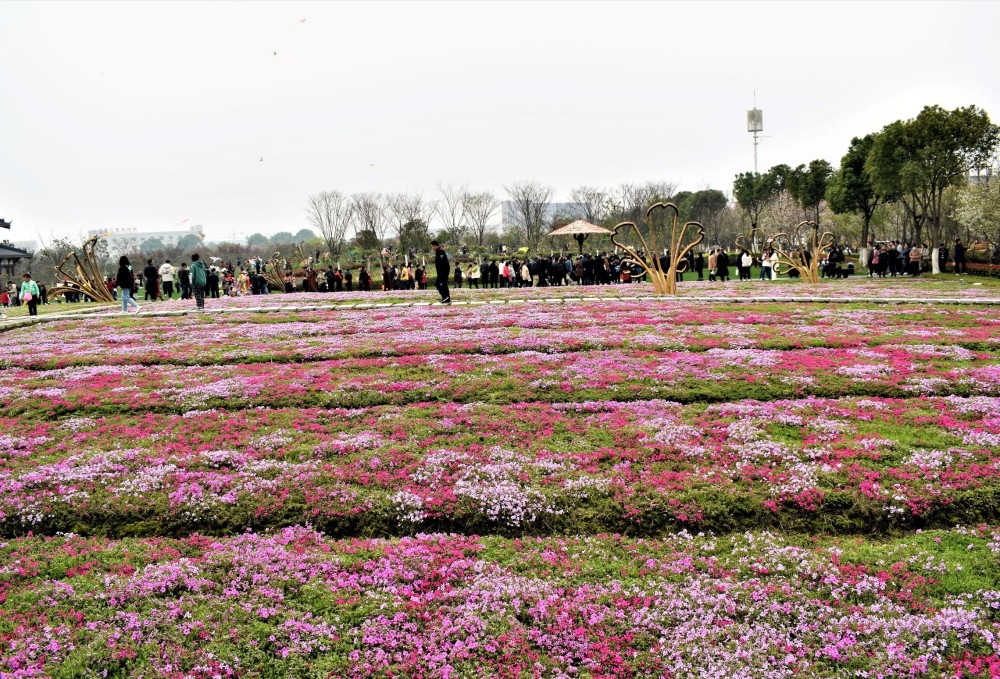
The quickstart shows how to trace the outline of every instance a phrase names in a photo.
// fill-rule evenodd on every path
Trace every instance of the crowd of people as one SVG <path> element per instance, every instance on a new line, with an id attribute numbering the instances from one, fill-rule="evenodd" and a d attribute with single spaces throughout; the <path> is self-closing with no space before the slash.
<path id="1" fill-rule="evenodd" d="M 926 243 L 912 243 L 900 241 L 874 244 L 868 255 L 867 267 L 869 277 L 919 276 L 933 270 L 931 259 L 933 253 Z M 967 248 L 961 239 L 955 239 L 953 254 L 954 275 L 967 273 Z M 937 249 L 938 268 L 941 273 L 948 273 L 949 251 L 945 243 L 940 243 Z"/>
<path id="2" fill-rule="evenodd" d="M 443 301 L 450 302 L 449 286 L 472 289 L 642 283 L 647 278 L 645 268 L 615 253 L 584 253 L 577 256 L 566 255 L 497 257 L 459 262 L 435 241 L 432 245 L 437 286 Z M 271 289 L 262 258 L 207 265 L 194 253 L 191 264 L 184 262 L 177 268 L 168 260 L 158 265 L 150 257 L 142 269 L 134 269 L 127 256 L 121 256 L 117 276 L 106 278 L 107 292 L 121 300 L 123 311 L 141 311 L 136 298 L 141 289 L 145 301 L 195 299 L 197 308 L 203 308 L 205 297 L 269 294 Z M 686 265 L 677 275 L 679 281 L 688 273 L 700 280 L 727 282 L 734 266 L 740 280 L 751 280 L 753 268 L 759 268 L 759 280 L 775 280 L 785 266 L 778 252 L 770 248 L 756 255 L 745 249 L 732 252 L 716 246 L 700 253 L 687 252 Z M 867 251 L 866 267 L 869 277 L 919 276 L 932 270 L 930 259 L 933 253 L 926 244 L 894 241 L 875 244 Z M 318 266 L 310 259 L 297 276 L 289 262 L 282 262 L 284 292 L 352 292 L 355 288 L 355 275 L 350 267 Z M 386 248 L 381 259 L 381 291 L 428 289 L 428 267 L 425 261 L 417 265 L 414 251 L 401 261 Z M 48 304 L 46 286 L 25 273 L 19 286 L 10 279 L 0 293 L 0 317 L 4 308 L 26 304 L 30 315 L 37 315 L 37 304 Z M 853 273 L 854 263 L 846 263 L 846 250 L 835 245 L 825 251 L 819 266 L 821 276 L 842 277 Z M 967 273 L 966 246 L 956 238 L 952 260 L 944 243 L 937 246 L 938 268 L 944 274 L 952 261 L 955 274 Z M 371 291 L 376 282 L 365 264 L 357 268 L 357 291 Z M 91 301 L 81 292 L 75 292 L 72 282 L 61 283 L 67 301 Z M 658 257 L 661 271 L 670 267 L 669 252 Z M 800 252 L 801 263 L 808 266 L 810 253 Z M 795 276 L 794 268 L 786 273 Z"/>

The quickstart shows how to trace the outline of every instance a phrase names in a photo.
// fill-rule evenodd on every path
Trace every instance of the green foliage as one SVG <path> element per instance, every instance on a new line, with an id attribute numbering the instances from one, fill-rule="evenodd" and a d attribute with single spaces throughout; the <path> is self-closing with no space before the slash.
<path id="1" fill-rule="evenodd" d="M 270 244 L 270 239 L 266 236 L 258 232 L 251 235 L 248 239 L 248 245 L 253 246 L 265 246 Z"/>
<path id="2" fill-rule="evenodd" d="M 198 236 L 194 234 L 188 234 L 180 239 L 177 244 L 177 248 L 181 250 L 192 250 L 200 246 L 203 240 Z"/>
<path id="3" fill-rule="evenodd" d="M 149 253 L 165 249 L 165 246 L 162 240 L 158 238 L 151 238 L 143 241 L 139 247 L 140 252 L 145 253 Z"/>
<path id="4" fill-rule="evenodd" d="M 415 251 L 420 252 L 427 248 L 428 244 L 431 239 L 428 226 L 422 219 L 418 219 L 408 221 L 400 227 L 399 234 L 400 249 L 404 252 L 408 251 L 412 247 Z"/>
<path id="5" fill-rule="evenodd" d="M 767 207 L 780 193 L 784 184 L 784 172 L 788 166 L 777 166 L 764 174 L 756 173 L 741 173 L 736 176 L 733 188 L 733 196 L 747 215 L 754 230 L 758 227 L 760 215 Z"/>
<path id="6" fill-rule="evenodd" d="M 884 195 L 899 195 L 913 218 L 917 239 L 925 220 L 932 229 L 931 238 L 936 241 L 942 213 L 942 199 L 946 189 L 965 181 L 968 172 L 987 167 L 1000 142 L 1000 128 L 991 122 L 986 112 L 974 106 L 947 111 L 936 105 L 927 107 L 913 120 L 892 122 L 875 139 L 865 164 L 874 188 Z"/>
<path id="7" fill-rule="evenodd" d="M 820 204 L 824 199 L 833 171 L 832 166 L 826 160 L 818 159 L 810 162 L 808 166 L 800 165 L 786 176 L 786 187 L 795 202 L 800 205 L 805 213 L 813 212 L 809 217 L 818 224 L 819 222 Z"/>
<path id="8" fill-rule="evenodd" d="M 861 238 L 862 245 L 869 243 L 869 233 L 871 220 L 877 206 L 886 199 L 886 195 L 877 191 L 873 185 L 871 177 L 865 166 L 870 151 L 875 142 L 876 134 L 870 134 L 863 137 L 856 137 L 852 139 L 850 147 L 841 160 L 841 165 L 831 180 L 826 192 L 826 199 L 831 209 L 837 214 L 853 213 L 863 215 L 863 224 Z"/>
<path id="9" fill-rule="evenodd" d="M 362 230 L 357 233 L 355 240 L 356 246 L 363 251 L 377 252 L 381 246 L 381 242 L 377 234 L 374 230 Z"/>
<path id="10" fill-rule="evenodd" d="M 270 239 L 270 243 L 273 245 L 277 245 L 290 244 L 298 242 L 295 236 L 290 232 L 284 230 L 273 235 Z"/>

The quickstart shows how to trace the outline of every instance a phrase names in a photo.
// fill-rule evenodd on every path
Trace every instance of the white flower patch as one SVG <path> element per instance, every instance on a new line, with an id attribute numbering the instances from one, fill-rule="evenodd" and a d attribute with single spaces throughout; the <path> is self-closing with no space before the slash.
<path id="1" fill-rule="evenodd" d="M 883 364 L 858 364 L 837 367 L 834 372 L 843 376 L 852 378 L 853 381 L 868 381 L 877 379 L 883 376 L 892 374 L 894 371 L 891 366 Z"/>
<path id="2" fill-rule="evenodd" d="M 602 478 L 597 478 L 584 475 L 575 479 L 565 479 L 564 486 L 571 496 L 580 499 L 587 499 L 593 495 L 606 495 L 610 490 L 612 483 L 612 479 L 606 477 Z"/>
<path id="3" fill-rule="evenodd" d="M 393 508 L 396 519 L 401 523 L 417 524 L 423 521 L 426 517 L 423 499 L 418 495 L 405 491 L 399 491 L 390 497 L 389 500 Z"/>

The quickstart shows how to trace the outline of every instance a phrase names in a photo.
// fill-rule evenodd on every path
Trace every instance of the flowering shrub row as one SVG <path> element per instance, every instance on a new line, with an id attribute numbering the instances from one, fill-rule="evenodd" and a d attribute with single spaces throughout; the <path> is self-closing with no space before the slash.
<path id="1" fill-rule="evenodd" d="M 502 355 L 527 351 L 557 353 L 614 349 L 629 351 L 705 351 L 711 349 L 793 350 L 807 348 L 853 348 L 903 344 L 960 346 L 972 350 L 1000 349 L 1000 321 L 992 308 L 900 305 L 889 306 L 760 304 L 745 308 L 714 304 L 621 302 L 614 305 L 602 302 L 571 305 L 501 305 L 448 310 L 437 307 L 371 310 L 364 312 L 325 311 L 76 320 L 47 324 L 28 332 L 5 334 L 6 351 L 0 361 L 8 365 L 33 368 L 55 368 L 76 365 L 140 365 L 163 364 L 200 365 L 464 353 Z M 971 359 L 973 354 L 959 352 L 947 358 Z"/>
<path id="2" fill-rule="evenodd" d="M 191 410 L 182 414 L 135 412 L 69 417 L 53 421 L 0 418 L 0 468 L 0 534 L 15 535 L 28 531 L 123 535 L 183 535 L 195 531 L 219 533 L 309 522 L 334 535 L 396 534 L 427 530 L 528 534 L 602 531 L 654 535 L 679 527 L 728 531 L 764 526 L 852 532 L 1000 520 L 1000 397 L 949 397 L 859 398 L 741 401 L 687 405 L 661 400 L 494 404 L 416 403 L 403 410 L 390 406 L 343 409 L 308 408 Z"/>
<path id="3" fill-rule="evenodd" d="M 616 537 L 509 539 L 430 535 L 394 540 L 331 540 L 309 528 L 297 527 L 273 533 L 221 538 L 107 540 L 72 536 L 18 538 L 0 544 L 0 675 L 20 679 L 50 676 L 234 677 L 249 676 L 344 677 L 559 677 L 850 676 L 889 677 L 994 676 L 1000 668 L 1000 583 L 997 566 L 1000 532 L 987 527 L 920 533 L 888 542 L 798 538 L 758 532 L 721 537 L 683 533 L 654 541 Z"/>

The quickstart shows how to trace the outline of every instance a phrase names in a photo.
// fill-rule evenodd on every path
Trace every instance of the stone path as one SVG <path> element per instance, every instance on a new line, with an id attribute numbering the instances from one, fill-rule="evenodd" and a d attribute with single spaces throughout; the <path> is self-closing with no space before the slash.
<path id="1" fill-rule="evenodd" d="M 456 307 L 470 306 L 588 303 L 604 303 L 622 301 L 657 301 L 749 304 L 761 303 L 792 303 L 847 304 L 856 303 L 892 305 L 901 304 L 1000 306 L 1000 298 L 881 298 L 835 297 L 771 296 L 746 297 L 688 296 L 681 297 L 623 296 L 619 297 L 570 297 L 527 299 L 506 299 L 455 301 L 449 306 Z M 97 313 L 101 313 L 101 318 L 134 317 L 164 317 L 194 315 L 238 313 L 274 313 L 294 311 L 341 310 L 361 310 L 418 307 L 445 306 L 437 302 L 374 302 L 350 304 L 271 305 L 259 307 L 232 307 L 198 310 L 192 307 L 177 309 L 143 307 L 144 311 L 137 313 L 105 313 L 114 307 L 100 307 L 77 312 L 58 312 L 32 317 L 22 317 L 0 320 L 0 332 L 42 323 L 85 319 Z"/>

